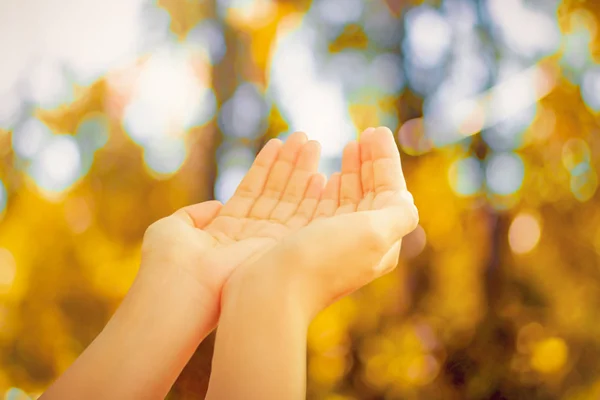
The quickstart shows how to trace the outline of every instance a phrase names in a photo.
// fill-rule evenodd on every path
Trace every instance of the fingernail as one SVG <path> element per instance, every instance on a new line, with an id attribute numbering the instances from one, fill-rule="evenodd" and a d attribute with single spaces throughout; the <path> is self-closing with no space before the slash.
<path id="1" fill-rule="evenodd" d="M 376 128 L 372 127 L 367 128 L 364 132 L 366 134 L 374 132 Z"/>

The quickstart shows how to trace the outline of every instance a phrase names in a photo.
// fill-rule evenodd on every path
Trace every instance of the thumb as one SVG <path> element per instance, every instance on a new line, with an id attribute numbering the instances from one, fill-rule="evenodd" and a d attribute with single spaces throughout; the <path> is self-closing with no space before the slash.
<path id="1" fill-rule="evenodd" d="M 173 216 L 178 216 L 194 227 L 201 229 L 210 223 L 218 214 L 223 205 L 220 201 L 212 200 L 184 207 L 175 212 Z"/>

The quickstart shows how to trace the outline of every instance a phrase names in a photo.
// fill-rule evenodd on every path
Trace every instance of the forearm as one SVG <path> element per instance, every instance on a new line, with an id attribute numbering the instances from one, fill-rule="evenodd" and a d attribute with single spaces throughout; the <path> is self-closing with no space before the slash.
<path id="1" fill-rule="evenodd" d="M 259 283 L 244 283 L 237 285 L 224 296 L 223 307 L 217 332 L 212 373 L 207 396 L 208 400 L 226 399 L 235 400 L 240 399 L 285 400 L 304 399 L 306 388 L 306 335 L 308 324 L 310 318 L 300 305 L 293 289 L 284 285 L 271 285 L 266 279 Z"/>
<path id="2" fill-rule="evenodd" d="M 163 399 L 200 342 L 214 327 L 217 318 L 202 308 L 202 293 L 196 293 L 191 299 L 189 294 L 198 289 L 194 282 L 174 276 L 165 277 L 159 281 L 152 279 L 138 279 L 119 308 L 101 333 L 75 362 L 41 398 L 45 400 L 61 399 Z M 173 280 L 180 279 L 175 286 Z"/>

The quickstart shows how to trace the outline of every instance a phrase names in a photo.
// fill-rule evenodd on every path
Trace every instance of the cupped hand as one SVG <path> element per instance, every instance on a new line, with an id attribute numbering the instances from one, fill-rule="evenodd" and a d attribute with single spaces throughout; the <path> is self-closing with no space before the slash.
<path id="1" fill-rule="evenodd" d="M 297 132 L 291 135 L 285 143 L 277 139 L 270 140 L 258 154 L 253 164 L 230 200 L 223 205 L 217 201 L 209 201 L 186 207 L 150 226 L 146 232 L 142 249 L 142 267 L 139 274 L 160 280 L 173 279 L 173 275 L 194 283 L 198 297 L 202 296 L 204 302 L 215 323 L 218 316 L 219 300 L 222 287 L 233 270 L 258 258 L 288 235 L 309 223 L 314 214 L 327 179 L 317 172 L 320 154 L 320 145 L 314 141 L 309 141 L 304 133 Z"/>
<path id="2" fill-rule="evenodd" d="M 256 262 L 235 271 L 231 279 L 236 284 L 251 285 L 277 275 L 280 284 L 290 286 L 290 290 L 296 292 L 306 306 L 308 314 L 313 315 L 335 300 L 359 288 L 379 276 L 390 271 L 397 265 L 402 238 L 416 228 L 418 221 L 418 212 L 404 180 L 399 153 L 392 132 L 386 128 L 370 129 L 362 134 L 359 142 L 351 142 L 345 148 L 342 161 L 342 171 L 333 175 L 327 184 L 311 218 L 294 233 L 281 237 L 278 244 Z"/>

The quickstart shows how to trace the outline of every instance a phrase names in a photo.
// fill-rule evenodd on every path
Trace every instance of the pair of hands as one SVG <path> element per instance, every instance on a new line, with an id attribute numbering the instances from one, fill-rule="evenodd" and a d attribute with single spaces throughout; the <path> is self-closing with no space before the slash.
<path id="1" fill-rule="evenodd" d="M 270 140 L 261 151 L 231 199 L 223 205 L 216 201 L 209 201 L 184 208 L 152 225 L 145 234 L 142 255 L 142 264 L 138 278 L 164 281 L 166 275 L 176 275 L 192 281 L 202 295 L 202 306 L 214 327 L 218 320 L 222 293 L 227 294 L 239 286 L 268 281 L 293 288 L 301 302 L 302 311 L 312 316 L 334 301 L 393 269 L 397 264 L 401 239 L 418 225 L 418 213 L 403 177 L 399 153 L 392 132 L 384 127 L 364 131 L 358 142 L 351 142 L 344 149 L 341 172 L 333 174 L 329 181 L 317 171 L 320 155 L 320 145 L 314 141 L 309 141 L 304 133 L 293 133 L 284 144 L 278 139 Z"/>
<path id="2" fill-rule="evenodd" d="M 103 330 L 74 363 L 43 395 L 42 399 L 157 399 L 165 396 L 201 341 L 220 322 L 209 392 L 210 398 L 262 398 L 303 398 L 305 359 L 305 331 L 312 317 L 327 305 L 397 266 L 401 239 L 417 226 L 418 214 L 403 177 L 399 153 L 392 134 L 387 128 L 372 128 L 362 133 L 359 142 L 351 142 L 344 150 L 341 172 L 333 175 L 328 182 L 317 170 L 321 147 L 302 133 L 294 133 L 285 143 L 272 139 L 261 151 L 234 195 L 226 204 L 210 201 L 184 208 L 152 225 L 147 231 L 143 242 L 141 268 L 129 293 Z"/>

